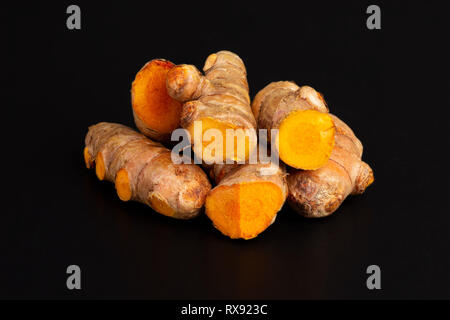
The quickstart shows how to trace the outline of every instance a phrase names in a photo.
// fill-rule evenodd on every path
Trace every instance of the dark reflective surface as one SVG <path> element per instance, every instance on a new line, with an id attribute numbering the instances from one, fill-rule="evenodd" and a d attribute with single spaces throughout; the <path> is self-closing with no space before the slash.
<path id="1" fill-rule="evenodd" d="M 365 3 L 354 5 L 309 4 L 249 7 L 221 6 L 224 11 L 206 12 L 200 8 L 148 5 L 79 3 L 82 10 L 82 31 L 70 31 L 65 28 L 65 4 L 14 8 L 14 13 L 5 18 L 9 25 L 7 43 L 12 52 L 11 82 L 5 93 L 11 100 L 3 125 L 9 129 L 4 144 L 3 186 L 9 189 L 4 196 L 0 227 L 2 238 L 0 297 L 173 298 L 313 299 L 318 298 L 450 298 L 449 217 L 447 202 L 449 194 L 447 165 L 442 147 L 448 136 L 442 123 L 448 108 L 448 96 L 438 100 L 437 93 L 448 91 L 448 80 L 438 81 L 430 75 L 443 66 L 435 62 L 445 54 L 439 47 L 433 50 L 433 58 L 414 58 L 429 52 L 429 45 L 440 45 L 442 39 L 436 31 L 446 28 L 437 8 L 426 4 L 382 8 L 382 31 L 371 31 L 365 28 Z M 94 172 L 84 169 L 82 150 L 87 126 L 100 121 L 112 121 L 133 126 L 129 90 L 135 74 L 144 63 L 152 58 L 163 57 L 178 63 L 191 63 L 201 67 L 207 55 L 223 48 L 238 53 L 246 63 L 252 96 L 271 81 L 290 80 L 313 86 L 324 94 L 331 110 L 349 124 L 364 144 L 364 159 L 373 167 L 376 181 L 364 195 L 347 199 L 335 215 L 321 220 L 305 220 L 285 206 L 272 226 L 257 238 L 249 241 L 232 241 L 220 234 L 205 216 L 191 221 L 178 221 L 161 216 L 139 203 L 124 203 L 119 200 L 111 183 L 97 181 Z M 82 269 L 82 292 L 69 292 L 66 288 L 66 266 L 77 263 Z M 382 291 L 373 292 L 366 289 L 366 267 L 372 264 L 380 265 L 382 272 Z M 415 19 L 419 13 L 428 20 Z"/>

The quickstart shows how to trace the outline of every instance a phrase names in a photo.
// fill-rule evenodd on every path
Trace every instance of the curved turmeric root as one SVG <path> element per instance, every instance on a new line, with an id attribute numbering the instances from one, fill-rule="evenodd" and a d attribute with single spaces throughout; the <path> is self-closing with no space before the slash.
<path id="1" fill-rule="evenodd" d="M 179 123 L 182 104 L 169 96 L 166 87 L 166 78 L 168 71 L 175 65 L 171 62 L 163 59 L 154 59 L 147 63 L 137 74 L 133 82 L 131 91 L 132 97 L 132 106 L 135 123 L 139 130 L 145 135 L 153 139 L 160 141 L 168 141 L 173 130 L 179 127 Z"/>
<path id="2" fill-rule="evenodd" d="M 181 126 L 189 131 L 193 149 L 197 156 L 210 163 L 214 162 L 215 156 L 215 150 L 205 152 L 214 139 L 203 138 L 202 145 L 196 145 L 196 141 L 201 141 L 194 134 L 194 122 L 198 121 L 202 125 L 201 136 L 209 129 L 217 129 L 223 137 L 223 147 L 222 154 L 223 161 L 227 160 L 240 161 L 247 160 L 249 155 L 256 146 L 256 123 L 250 107 L 250 99 L 245 67 L 238 55 L 228 51 L 220 51 L 208 57 L 203 68 L 205 76 L 200 73 L 194 65 L 179 65 L 171 69 L 167 75 L 167 88 L 169 95 L 175 99 L 184 103 L 181 118 Z M 227 129 L 242 129 L 242 131 L 236 131 L 237 135 L 232 150 L 226 150 L 225 138 Z"/>
<path id="3" fill-rule="evenodd" d="M 215 227 L 224 234 L 232 238 L 252 239 L 270 226 L 274 221 L 278 212 L 282 207 L 285 201 L 287 194 L 287 188 L 284 169 L 272 164 L 246 164 L 244 165 L 215 165 L 211 173 L 218 183 L 216 187 L 209 192 L 206 201 L 206 214 L 212 220 Z"/>
<path id="4" fill-rule="evenodd" d="M 151 141 L 142 135 L 125 126 L 118 124 L 102 122 L 90 127 L 85 139 L 84 159 L 87 167 L 91 168 L 95 165 L 96 174 L 99 179 L 114 182 L 119 198 L 124 201 L 133 200 L 145 203 L 161 214 L 175 218 L 186 219 L 194 217 L 198 215 L 211 186 L 204 172 L 197 166 L 190 164 L 173 164 L 171 158 L 170 151 L 159 143 Z"/>
<path id="5" fill-rule="evenodd" d="M 324 217 L 333 213 L 342 203 L 349 194 L 361 194 L 374 180 L 373 172 L 369 165 L 361 160 L 363 148 L 361 143 L 354 134 L 352 130 L 342 121 L 335 116 L 331 114 L 336 128 L 335 143 L 331 156 L 327 163 L 319 169 L 311 171 L 295 170 L 289 173 L 287 180 L 289 188 L 288 203 L 297 211 L 301 214 L 307 217 Z"/>
<path id="6" fill-rule="evenodd" d="M 257 94 L 252 104 L 252 109 L 260 129 L 278 129 L 278 144 L 275 146 L 282 161 L 294 168 L 309 170 L 320 168 L 328 161 L 334 145 L 334 125 L 325 102 L 321 94 L 309 86 L 298 87 L 294 82 L 281 81 L 269 84 Z"/>

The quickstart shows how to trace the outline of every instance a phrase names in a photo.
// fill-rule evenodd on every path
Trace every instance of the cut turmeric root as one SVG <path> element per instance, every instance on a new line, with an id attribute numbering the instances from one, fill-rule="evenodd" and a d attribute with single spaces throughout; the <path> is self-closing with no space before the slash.
<path id="1" fill-rule="evenodd" d="M 345 123 L 332 114 L 331 116 L 336 127 L 335 145 L 330 158 L 324 166 L 316 170 L 309 171 L 305 170 L 292 170 L 287 179 L 289 190 L 288 202 L 298 212 L 307 217 L 324 217 L 329 215 L 336 211 L 348 195 L 353 194 L 361 194 L 374 180 L 373 172 L 369 165 L 361 160 L 363 148 L 361 143 L 350 128 Z"/>
<path id="2" fill-rule="evenodd" d="M 129 128 L 119 124 L 102 122 L 89 128 L 85 141 L 86 146 L 83 153 L 87 168 L 95 167 L 96 174 L 99 179 L 114 182 L 119 198 L 124 201 L 135 200 L 146 204 L 161 214 L 175 218 L 186 219 L 194 217 L 198 215 L 204 203 L 211 186 L 204 172 L 198 167 L 192 164 L 173 164 L 171 158 L 170 151 L 158 143 L 150 140 Z"/>
<path id="3" fill-rule="evenodd" d="M 312 88 L 285 81 L 271 83 L 257 94 L 251 106 L 245 65 L 237 55 L 228 51 L 220 51 L 208 57 L 203 68 L 204 75 L 191 65 L 176 65 L 160 58 L 149 62 L 138 72 L 131 88 L 133 114 L 136 125 L 143 135 L 119 124 L 103 122 L 90 127 L 85 139 L 84 160 L 87 168 L 94 168 L 98 179 L 114 182 L 118 197 L 123 201 L 135 200 L 144 203 L 163 215 L 175 218 L 186 219 L 198 216 L 204 204 L 206 214 L 220 232 L 231 238 L 250 239 L 257 236 L 272 224 L 287 198 L 293 208 L 305 217 L 324 217 L 334 212 L 349 194 L 361 194 L 374 180 L 372 169 L 362 160 L 362 145 L 348 126 L 329 112 L 323 96 Z M 144 135 L 167 143 L 173 130 L 180 126 L 188 130 L 195 154 L 204 160 L 217 186 L 212 189 L 207 177 L 199 167 L 189 164 L 173 164 L 169 150 L 160 143 L 147 139 Z M 257 146 L 256 127 L 275 133 L 275 148 L 282 160 L 292 168 L 287 179 L 284 165 L 266 164 L 248 164 L 248 159 Z M 222 140 L 221 150 L 212 146 L 219 136 Z M 234 135 L 231 144 L 226 139 L 230 132 Z M 219 151 L 221 163 L 215 163 Z M 230 159 L 234 164 L 222 164 Z M 247 164 L 236 164 L 244 160 Z"/>
<path id="4" fill-rule="evenodd" d="M 137 127 L 143 134 L 158 141 L 169 141 L 171 133 L 173 130 L 179 127 L 181 110 L 182 104 L 169 96 L 166 87 L 166 77 L 168 72 L 174 65 L 172 62 L 161 59 L 154 59 L 147 63 L 137 74 L 133 82 L 131 91 L 132 97 L 132 104 L 134 119 Z"/>
<path id="5" fill-rule="evenodd" d="M 179 101 L 184 103 L 181 115 L 181 126 L 190 133 L 191 144 L 195 145 L 193 149 L 197 156 L 209 163 L 215 162 L 216 152 L 220 151 L 222 155 L 220 161 L 230 160 L 235 161 L 245 161 L 256 146 L 256 123 L 250 107 L 250 101 L 245 67 L 241 59 L 235 54 L 228 51 L 220 51 L 208 57 L 203 68 L 205 77 L 193 65 L 177 65 L 167 73 L 167 89 L 170 96 Z M 208 129 L 216 129 L 221 135 L 223 143 L 223 149 L 209 152 L 208 148 L 214 145 L 214 139 L 203 139 Z M 226 149 L 226 129 L 236 130 L 241 128 L 241 132 L 230 148 Z M 194 130 L 196 121 L 203 128 L 198 132 L 201 136 L 196 135 Z M 201 145 L 197 145 L 197 141 L 202 141 Z"/>
<path id="6" fill-rule="evenodd" d="M 328 113 L 328 109 L 322 95 L 309 86 L 299 87 L 291 82 L 282 81 L 269 84 L 256 95 L 252 105 L 252 109 L 260 129 L 278 129 L 276 148 L 281 159 L 290 166 L 299 169 L 311 170 L 319 168 L 327 162 L 333 149 L 335 128 L 332 119 Z"/>
<path id="7" fill-rule="evenodd" d="M 266 165 L 260 164 L 247 164 L 243 165 L 215 165 L 211 173 L 219 184 L 208 195 L 206 201 L 206 214 L 212 220 L 215 227 L 225 235 L 233 239 L 237 238 L 250 239 L 255 237 L 270 226 L 274 221 L 278 212 L 284 204 L 287 194 L 287 187 L 284 176 L 285 174 L 283 169 L 273 164 Z M 267 172 L 263 170 L 272 170 Z"/>

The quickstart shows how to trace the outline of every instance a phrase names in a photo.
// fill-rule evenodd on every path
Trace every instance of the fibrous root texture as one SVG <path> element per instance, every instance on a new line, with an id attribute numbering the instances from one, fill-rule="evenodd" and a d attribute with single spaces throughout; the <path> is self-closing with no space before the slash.
<path id="1" fill-rule="evenodd" d="M 184 103 L 181 115 L 181 126 L 189 132 L 195 154 L 210 164 L 218 158 L 222 161 L 245 161 L 256 146 L 256 123 L 251 110 L 246 71 L 243 61 L 234 53 L 227 51 L 221 51 L 207 57 L 203 70 L 205 75 L 201 74 L 195 66 L 189 65 L 178 65 L 171 69 L 167 75 L 167 88 L 169 95 L 175 99 Z M 205 132 L 210 129 L 217 129 L 223 138 L 222 150 L 216 150 L 210 146 L 215 146 L 215 137 L 208 137 Z M 236 136 L 226 149 L 226 133 L 227 129 L 235 130 Z M 194 137 L 194 122 L 201 124 L 201 131 Z M 221 157 L 216 152 L 222 152 Z"/>
<path id="2" fill-rule="evenodd" d="M 285 172 L 283 168 L 272 164 L 246 164 L 244 165 L 215 165 L 212 171 L 212 175 L 218 184 L 208 195 L 206 201 L 206 214 L 212 221 L 215 227 L 225 235 L 233 239 L 237 238 L 250 239 L 255 237 L 270 226 L 274 221 L 278 212 L 284 204 L 287 194 L 287 187 L 285 179 Z"/>
<path id="3" fill-rule="evenodd" d="M 166 87 L 166 78 L 168 71 L 175 65 L 171 62 L 163 59 L 154 59 L 147 63 L 137 74 L 132 84 L 131 95 L 132 93 L 132 106 L 135 123 L 139 130 L 145 135 L 157 141 L 168 141 L 173 130 L 179 127 L 180 117 L 182 104 L 169 96 Z"/>
<path id="4" fill-rule="evenodd" d="M 161 214 L 175 218 L 186 219 L 197 216 L 204 203 L 211 186 L 206 175 L 198 166 L 191 164 L 173 164 L 171 157 L 171 152 L 160 144 L 151 140 L 129 128 L 119 124 L 102 122 L 90 127 L 85 139 L 84 159 L 87 167 L 91 168 L 95 166 L 96 175 L 101 180 L 106 180 L 114 183 L 119 198 L 124 201 L 133 200 L 145 203 Z"/>
<path id="5" fill-rule="evenodd" d="M 276 148 L 282 161 L 293 168 L 311 170 L 320 168 L 327 162 L 333 149 L 335 128 L 324 99 L 320 93 L 308 86 L 299 87 L 295 83 L 286 81 L 272 82 L 259 92 L 252 103 L 252 107 L 259 129 L 267 129 L 270 134 L 270 129 L 278 129 Z"/>
<path id="6" fill-rule="evenodd" d="M 363 147 L 361 143 L 350 128 L 342 121 L 335 116 L 331 114 L 336 129 L 335 140 L 335 144 L 330 158 L 324 166 L 319 169 L 310 171 L 304 170 L 294 170 L 290 172 L 287 178 L 289 190 L 288 201 L 291 206 L 301 214 L 307 217 L 324 217 L 333 213 L 342 203 L 349 194 L 361 194 L 374 180 L 373 170 L 365 162 L 361 161 Z"/>

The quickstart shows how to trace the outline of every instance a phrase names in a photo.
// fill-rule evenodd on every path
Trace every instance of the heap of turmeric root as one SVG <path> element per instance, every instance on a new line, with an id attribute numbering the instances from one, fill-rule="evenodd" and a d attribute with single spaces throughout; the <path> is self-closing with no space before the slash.
<path id="1" fill-rule="evenodd" d="M 175 218 L 188 219 L 197 216 L 203 209 L 219 231 L 231 238 L 252 239 L 270 226 L 286 200 L 294 210 L 306 217 L 325 217 L 335 212 L 349 194 L 361 194 L 374 181 L 373 170 L 361 160 L 363 147 L 353 132 L 342 120 L 331 114 L 322 94 L 308 86 L 299 87 L 294 82 L 286 81 L 273 82 L 258 92 L 254 99 L 250 100 L 245 65 L 239 56 L 229 51 L 220 51 L 207 57 L 202 73 L 193 65 L 176 65 L 164 59 L 152 59 L 137 73 L 131 89 L 133 115 L 138 132 L 119 124 L 101 122 L 90 127 L 85 139 L 84 157 L 86 168 L 94 168 L 98 179 L 114 182 L 119 199 L 124 201 L 135 200 L 146 204 L 161 214 Z M 170 150 L 163 145 L 169 142 L 173 131 L 180 127 L 185 129 L 195 156 L 203 160 L 202 166 L 189 163 L 176 163 Z M 279 155 L 280 162 L 263 162 L 258 155 L 252 163 L 252 154 L 259 154 L 257 129 L 266 129 L 272 144 L 272 153 Z M 220 137 L 226 137 L 229 131 L 234 132 L 231 142 L 225 141 L 217 148 L 212 148 Z M 211 128 L 216 135 L 207 136 Z M 210 179 L 216 187 L 211 188 Z"/>

